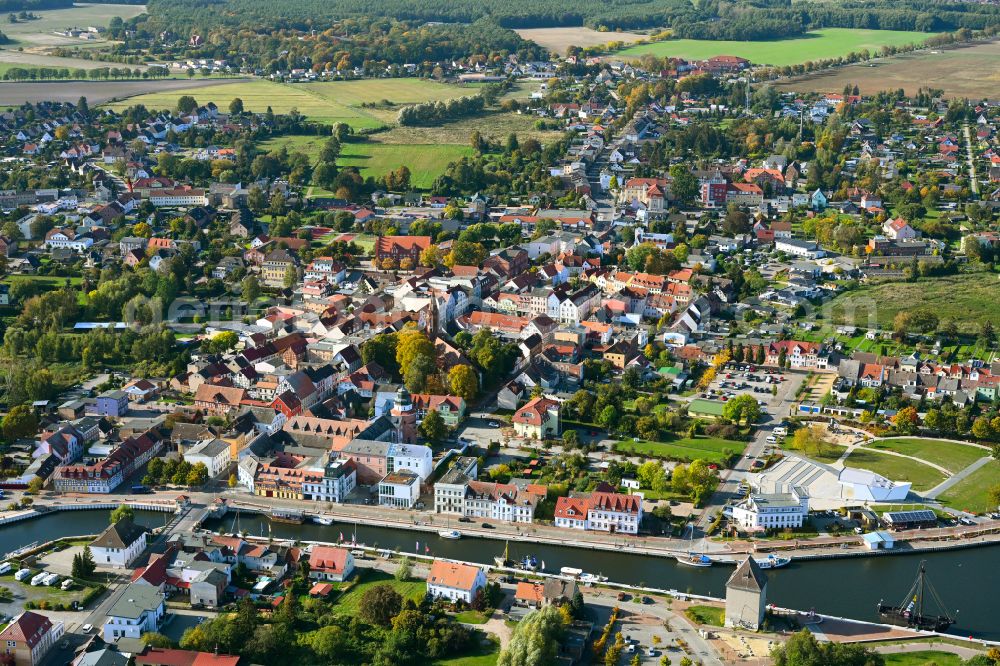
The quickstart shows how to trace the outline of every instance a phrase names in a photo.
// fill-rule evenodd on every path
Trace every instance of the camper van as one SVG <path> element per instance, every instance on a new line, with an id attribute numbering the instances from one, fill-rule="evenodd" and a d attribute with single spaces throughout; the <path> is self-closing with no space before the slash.
<path id="1" fill-rule="evenodd" d="M 45 580 L 50 573 L 42 571 L 37 574 L 31 578 L 30 585 L 35 586 L 43 585 Z"/>
<path id="2" fill-rule="evenodd" d="M 49 573 L 45 578 L 43 582 L 44 586 L 53 586 L 59 581 L 61 577 L 57 574 L 53 573 Z"/>
<path id="3" fill-rule="evenodd" d="M 31 570 L 27 568 L 23 568 L 18 571 L 15 575 L 15 580 L 19 581 L 19 582 L 23 581 L 27 579 L 31 576 Z"/>
<path id="4" fill-rule="evenodd" d="M 73 585 L 73 578 L 66 578 L 62 583 L 60 587 L 64 591 L 71 589 Z"/>
<path id="5" fill-rule="evenodd" d="M 2 562 L 4 563 L 0 563 L 0 575 L 4 575 L 10 572 L 12 568 L 11 564 L 7 562 Z"/>

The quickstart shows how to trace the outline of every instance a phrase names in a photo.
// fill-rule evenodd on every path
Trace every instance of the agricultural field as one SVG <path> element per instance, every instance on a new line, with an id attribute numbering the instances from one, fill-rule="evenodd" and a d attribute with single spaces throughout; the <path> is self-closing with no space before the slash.
<path id="1" fill-rule="evenodd" d="M 995 97 L 1000 84 L 1000 40 L 937 50 L 926 50 L 873 60 L 867 63 L 859 63 L 780 81 L 773 84 L 779 89 L 806 92 L 841 92 L 845 85 L 858 85 L 862 94 L 872 94 L 882 90 L 893 90 L 901 88 L 909 95 L 914 95 L 921 86 L 942 89 L 947 97 L 981 99 L 985 97 Z"/>
<path id="2" fill-rule="evenodd" d="M 444 170 L 448 164 L 473 153 L 471 146 L 452 144 L 417 144 L 401 145 L 381 143 L 377 135 L 373 140 L 344 143 L 337 165 L 358 167 L 363 176 L 381 176 L 404 165 L 410 169 L 412 186 L 423 189 L 429 188 L 433 182 Z M 284 146 L 290 151 L 301 151 L 315 159 L 326 137 L 321 136 L 293 136 L 273 138 L 262 144 L 262 148 L 272 151 Z"/>
<path id="3" fill-rule="evenodd" d="M 114 101 L 133 97 L 138 95 L 142 97 L 160 95 L 171 100 L 169 105 L 172 109 L 180 93 L 171 93 L 163 91 L 180 90 L 196 94 L 199 87 L 220 86 L 218 79 L 196 79 L 192 80 L 166 79 L 168 80 L 122 81 L 60 81 L 33 83 L 23 82 L 3 82 L 0 86 L 0 107 L 20 105 L 25 102 L 34 103 L 44 101 L 77 102 L 81 96 L 86 96 L 90 104 L 94 105 L 112 102 L 111 106 L 121 109 L 130 105 L 126 102 L 114 103 Z M 101 64 L 90 62 L 92 67 Z"/>
<path id="4" fill-rule="evenodd" d="M 565 55 L 570 46 L 582 47 L 600 46 L 609 42 L 618 41 L 628 44 L 641 40 L 647 36 L 638 33 L 621 31 L 617 32 L 604 32 L 581 26 L 582 27 L 560 27 L 521 29 L 515 30 L 522 38 L 532 41 L 558 55 Z"/>
<path id="5" fill-rule="evenodd" d="M 888 455 L 864 448 L 857 448 L 848 457 L 845 462 L 846 466 L 868 470 L 881 475 L 892 481 L 910 481 L 914 491 L 922 491 L 929 490 L 945 480 L 945 475 L 937 469 L 911 459 Z"/>
<path id="6" fill-rule="evenodd" d="M 966 273 L 957 275 L 937 277 L 910 282 L 888 282 L 864 286 L 836 297 L 829 305 L 830 313 L 829 320 L 835 324 L 848 324 L 867 327 L 871 319 L 884 329 L 892 330 L 894 316 L 900 311 L 921 307 L 930 309 L 942 320 L 953 319 L 961 332 L 973 334 L 977 333 L 982 319 L 989 319 L 995 326 L 1000 327 L 1000 308 L 995 307 L 997 294 L 1000 289 L 1000 276 L 988 273 Z M 978 314 L 973 319 L 968 316 L 971 311 Z"/>
<path id="7" fill-rule="evenodd" d="M 924 438 L 907 438 L 902 439 L 877 440 L 866 446 L 873 449 L 886 450 L 914 457 L 945 468 L 954 474 L 964 469 L 981 458 L 990 455 L 990 451 L 977 447 L 953 442 Z"/>
<path id="8" fill-rule="evenodd" d="M 331 124 L 343 122 L 357 129 L 372 129 L 392 123 L 398 111 L 396 105 L 448 99 L 476 94 L 472 88 L 451 85 L 420 79 L 377 79 L 373 80 L 326 82 L 302 84 L 284 84 L 261 80 L 219 84 L 205 91 L 173 90 L 167 93 L 151 93 L 109 105 L 117 109 L 140 103 L 150 108 L 173 108 L 178 97 L 189 93 L 202 104 L 212 101 L 225 110 L 232 99 L 239 97 L 248 111 L 263 112 L 270 106 L 275 113 L 289 113 L 293 108 L 311 120 Z M 385 107 L 361 108 L 364 103 L 378 104 L 384 101 L 388 103 Z"/>
<path id="9" fill-rule="evenodd" d="M 77 26 L 83 27 L 90 26 L 106 27 L 114 16 L 120 17 L 124 20 L 128 20 L 146 12 L 146 5 L 79 3 L 70 8 L 58 9 L 31 9 L 32 13 L 38 15 L 40 19 L 15 23 L 4 22 L 3 32 L 17 44 L 5 45 L 5 51 L 12 46 L 27 46 L 31 44 L 51 46 L 85 46 L 91 43 L 82 40 L 62 37 L 54 34 L 54 30 Z M 4 59 L 2 54 L 0 60 Z"/>
<path id="10" fill-rule="evenodd" d="M 770 41 L 723 41 L 679 39 L 638 45 L 616 53 L 617 57 L 639 56 L 649 53 L 659 57 L 674 56 L 690 59 L 704 59 L 719 55 L 731 55 L 746 58 L 754 63 L 779 66 L 798 64 L 806 61 L 833 58 L 866 49 L 874 51 L 885 45 L 899 46 L 914 43 L 922 43 L 928 35 L 922 32 L 836 28 L 828 28 L 810 32 L 802 37 Z"/>
<path id="11" fill-rule="evenodd" d="M 1000 483 L 1000 461 L 991 461 L 954 485 L 936 498 L 940 502 L 955 509 L 979 513 L 997 510 L 997 506 L 989 501 L 988 494 L 989 490 Z"/>
<path id="12" fill-rule="evenodd" d="M 963 659 L 958 655 L 940 650 L 923 650 L 908 653 L 888 654 L 883 654 L 885 666 L 959 666 L 963 663 Z"/>
<path id="13" fill-rule="evenodd" d="M 740 453 L 747 445 L 743 442 L 710 437 L 698 437 L 694 439 L 686 438 L 665 442 L 641 441 L 637 442 L 630 440 L 623 441 L 616 443 L 615 448 L 616 452 L 626 454 L 635 454 L 645 456 L 654 456 L 687 461 L 698 459 L 721 465 L 727 461 L 726 451 Z"/>

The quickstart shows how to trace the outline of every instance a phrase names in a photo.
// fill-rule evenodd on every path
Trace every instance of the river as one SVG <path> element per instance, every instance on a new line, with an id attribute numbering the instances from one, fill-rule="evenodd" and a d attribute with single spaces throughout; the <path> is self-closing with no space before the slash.
<path id="1" fill-rule="evenodd" d="M 951 551 L 796 562 L 783 569 L 768 572 L 768 600 L 780 606 L 878 622 L 875 607 L 880 598 L 897 604 L 904 598 L 915 577 L 920 560 L 925 558 L 929 577 L 949 611 L 958 613 L 952 633 L 1000 641 L 1000 623 L 993 618 L 1000 593 L 1000 577 L 995 573 L 1000 559 L 1000 547 L 989 546 Z M 722 565 L 705 568 L 684 567 L 672 559 L 621 552 L 594 551 L 569 547 L 511 542 L 508 551 L 512 560 L 531 553 L 544 562 L 548 572 L 567 565 L 607 576 L 612 581 L 721 597 L 732 566 Z M 434 533 L 344 524 L 328 526 L 273 523 L 269 531 L 275 538 L 338 542 L 341 534 L 349 541 L 356 529 L 358 543 L 412 552 L 428 548 L 431 555 L 489 564 L 504 550 L 502 541 L 466 537 L 460 540 L 444 540 Z M 107 525 L 107 511 L 72 511 L 0 527 L 0 542 L 6 552 L 33 542 L 86 533 L 97 533 Z M 252 535 L 268 535 L 267 521 L 260 516 L 241 516 L 240 528 Z M 137 511 L 137 521 L 150 526 L 163 525 L 166 514 Z M 206 529 L 233 529 L 233 517 L 205 522 Z"/>

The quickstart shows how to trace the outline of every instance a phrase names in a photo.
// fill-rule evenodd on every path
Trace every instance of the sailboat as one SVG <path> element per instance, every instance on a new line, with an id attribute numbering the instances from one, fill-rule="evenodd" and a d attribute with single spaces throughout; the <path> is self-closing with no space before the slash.
<path id="1" fill-rule="evenodd" d="M 689 536 L 689 550 L 686 556 L 680 555 L 675 556 L 678 563 L 688 566 L 697 567 L 710 567 L 713 563 L 712 559 L 706 555 L 693 552 L 691 549 L 694 531 L 694 525 L 690 524 L 691 532 Z"/>
<path id="2" fill-rule="evenodd" d="M 884 604 L 880 601 L 877 608 L 880 617 L 884 622 L 895 625 L 930 631 L 945 631 L 956 621 L 949 613 L 926 576 L 925 561 L 921 561 L 918 570 L 917 576 L 909 591 L 900 604 L 895 606 Z M 937 614 L 928 611 L 926 604 L 927 600 L 934 604 Z"/>
<path id="3" fill-rule="evenodd" d="M 509 558 L 509 541 L 505 541 L 505 548 L 502 556 L 495 556 L 494 559 L 496 566 L 501 567 L 510 567 L 514 564 Z"/>

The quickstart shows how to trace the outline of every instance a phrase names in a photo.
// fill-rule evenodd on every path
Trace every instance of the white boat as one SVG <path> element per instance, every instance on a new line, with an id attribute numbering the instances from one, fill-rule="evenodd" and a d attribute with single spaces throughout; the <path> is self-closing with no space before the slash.
<path id="1" fill-rule="evenodd" d="M 708 567 L 712 566 L 713 562 L 709 557 L 703 554 L 690 553 L 686 556 L 677 555 L 676 558 L 678 563 L 689 566 L 698 567 Z"/>
<path id="2" fill-rule="evenodd" d="M 457 530 L 443 530 L 438 532 L 440 538 L 455 540 L 461 538 L 461 533 Z"/>
<path id="3" fill-rule="evenodd" d="M 791 558 L 787 557 L 781 557 L 771 554 L 765 559 L 757 559 L 755 560 L 758 566 L 762 569 L 775 569 L 784 567 L 791 563 Z"/>
<path id="4" fill-rule="evenodd" d="M 580 575 L 580 581 L 586 584 L 595 583 L 600 583 L 607 582 L 608 578 L 604 576 L 587 573 L 584 573 Z"/>
<path id="5" fill-rule="evenodd" d="M 313 523 L 326 526 L 332 525 L 334 521 L 332 517 L 314 516 L 310 519 Z"/>
<path id="6" fill-rule="evenodd" d="M 574 578 L 581 576 L 583 573 L 582 569 L 575 568 L 571 567 L 562 567 L 560 570 L 560 574 L 564 576 L 568 576 Z"/>

